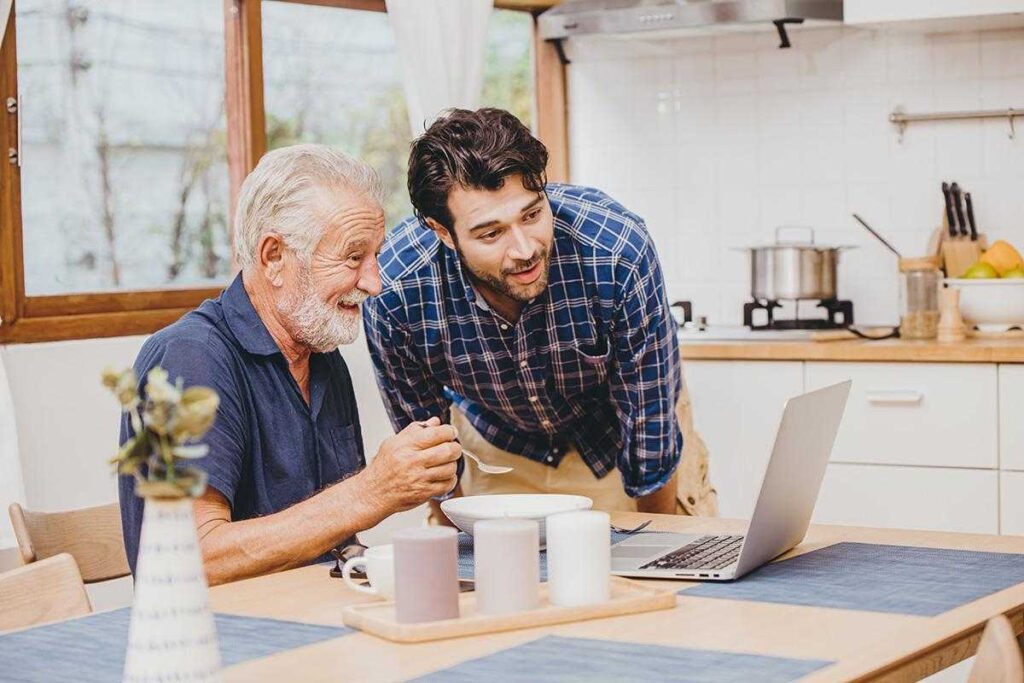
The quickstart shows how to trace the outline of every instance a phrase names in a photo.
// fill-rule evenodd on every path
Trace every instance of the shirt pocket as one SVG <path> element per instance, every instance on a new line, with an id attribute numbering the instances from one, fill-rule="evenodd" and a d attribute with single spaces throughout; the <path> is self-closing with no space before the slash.
<path id="1" fill-rule="evenodd" d="M 362 459 L 354 425 L 350 424 L 342 427 L 333 427 L 329 428 L 330 436 L 330 448 L 324 459 L 323 485 L 327 486 L 347 477 L 361 469 L 363 465 Z"/>
<path id="2" fill-rule="evenodd" d="M 606 391 L 608 368 L 612 354 L 607 341 L 597 340 L 555 350 L 552 355 L 552 381 L 557 392 L 567 397 L 575 397 L 584 394 L 592 394 L 599 390 Z"/>

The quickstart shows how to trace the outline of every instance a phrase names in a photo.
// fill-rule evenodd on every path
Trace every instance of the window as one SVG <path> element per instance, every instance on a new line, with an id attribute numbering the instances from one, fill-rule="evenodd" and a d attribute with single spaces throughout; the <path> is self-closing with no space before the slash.
<path id="1" fill-rule="evenodd" d="M 19 0 L 16 7 L 17 52 L 21 133 L 21 185 L 25 291 L 28 296 L 38 295 L 224 284 L 232 269 L 227 219 L 228 185 L 225 142 L 224 21 L 221 3 L 198 0 Z"/>
<path id="2" fill-rule="evenodd" d="M 0 135 L 5 153 L 0 159 L 0 343 L 52 340 L 148 333 L 165 326 L 220 289 L 233 274 L 230 221 L 237 189 L 265 149 L 300 141 L 319 141 L 339 146 L 376 167 L 388 185 L 387 216 L 391 224 L 410 212 L 405 185 L 409 135 L 393 42 L 383 0 L 121 0 L 18 0 L 11 18 L 0 16 L 4 29 L 0 52 Z M 553 0 L 496 0 L 514 11 L 496 10 L 491 19 L 483 104 L 507 108 L 536 128 L 562 166 L 552 177 L 565 178 L 564 74 L 548 46 L 538 42 L 535 61 L 532 13 L 550 6 Z M 533 73 L 547 74 L 538 82 L 536 108 Z"/>
<path id="3" fill-rule="evenodd" d="M 268 150 L 299 142 L 317 142 L 335 146 L 371 164 L 380 174 L 386 188 L 385 219 L 390 227 L 412 212 L 406 188 L 406 171 L 411 138 L 393 34 L 386 13 L 267 0 L 262 3 L 264 85 Z M 528 125 L 532 119 L 533 95 L 530 55 L 532 17 L 523 11 L 495 10 L 490 23 L 482 100 L 485 105 L 509 109 Z"/>

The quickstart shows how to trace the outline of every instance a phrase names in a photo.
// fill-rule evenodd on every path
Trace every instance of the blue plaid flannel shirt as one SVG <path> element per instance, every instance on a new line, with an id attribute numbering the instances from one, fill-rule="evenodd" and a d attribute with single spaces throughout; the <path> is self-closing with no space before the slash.
<path id="1" fill-rule="evenodd" d="M 597 479 L 618 468 L 627 494 L 636 498 L 659 489 L 674 473 L 682 452 L 682 436 L 674 410 L 682 383 L 675 322 L 670 314 L 659 259 L 643 220 L 597 189 L 550 183 L 546 189 L 555 219 L 549 285 L 546 292 L 525 306 L 516 324 L 500 318 L 473 289 L 456 256 L 413 216 L 390 231 L 380 256 L 383 292 L 363 304 L 364 324 L 378 382 L 395 430 L 435 415 L 447 422 L 451 403 L 463 411 L 474 426 L 492 445 L 556 468 L 569 444 L 575 445 Z"/>

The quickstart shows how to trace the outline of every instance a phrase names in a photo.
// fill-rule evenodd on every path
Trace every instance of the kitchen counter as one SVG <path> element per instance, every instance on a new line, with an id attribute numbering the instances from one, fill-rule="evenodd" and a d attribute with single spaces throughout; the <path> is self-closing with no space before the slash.
<path id="1" fill-rule="evenodd" d="M 914 341 L 894 339 L 873 341 L 863 340 L 817 341 L 721 341 L 679 342 L 683 360 L 750 360 L 783 361 L 933 362 L 966 363 L 1024 363 L 1024 335 L 1011 338 L 970 338 L 960 343 L 942 344 L 933 341 Z"/>

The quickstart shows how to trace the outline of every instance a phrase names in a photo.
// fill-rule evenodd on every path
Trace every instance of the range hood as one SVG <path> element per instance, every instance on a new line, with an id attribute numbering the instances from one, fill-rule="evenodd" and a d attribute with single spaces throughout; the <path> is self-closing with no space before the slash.
<path id="1" fill-rule="evenodd" d="M 775 26 L 778 30 L 784 47 L 789 47 L 784 26 L 788 24 L 834 24 L 843 21 L 843 0 L 566 0 L 539 16 L 539 33 L 547 40 L 558 40 L 575 36 L 673 33 L 683 30 L 715 33 Z"/>

